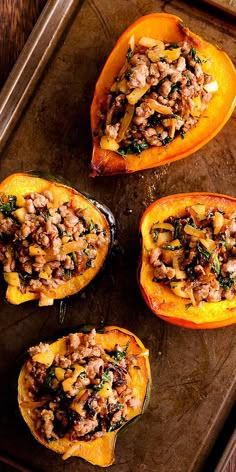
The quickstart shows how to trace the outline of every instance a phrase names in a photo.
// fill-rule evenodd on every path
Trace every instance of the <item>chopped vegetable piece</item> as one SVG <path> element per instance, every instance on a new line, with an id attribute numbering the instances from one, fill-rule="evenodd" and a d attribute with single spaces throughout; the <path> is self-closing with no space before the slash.
<path id="1" fill-rule="evenodd" d="M 173 113 L 173 112 L 171 108 L 165 105 L 163 105 L 157 102 L 156 100 L 149 98 L 147 101 L 148 104 L 151 109 L 161 114 L 168 115 L 170 114 L 171 116 Z"/>
<path id="2" fill-rule="evenodd" d="M 102 136 L 100 143 L 101 148 L 104 149 L 114 151 L 118 150 L 119 146 L 119 144 L 113 139 L 106 136 Z"/>
<path id="3" fill-rule="evenodd" d="M 19 273 L 15 272 L 5 272 L 4 275 L 4 279 L 8 284 L 13 286 L 20 287 L 20 282 Z"/>
<path id="4" fill-rule="evenodd" d="M 130 105 L 129 102 L 126 107 L 126 110 L 123 118 L 121 123 L 118 135 L 118 142 L 123 140 L 125 136 L 125 134 L 130 124 L 133 117 L 134 111 L 134 105 Z"/>
<path id="5" fill-rule="evenodd" d="M 184 228 L 184 232 L 192 236 L 194 236 L 199 239 L 202 238 L 203 240 L 206 236 L 206 235 L 204 231 L 194 227 L 192 225 L 186 224 Z"/>
<path id="6" fill-rule="evenodd" d="M 213 82 L 208 83 L 204 85 L 204 89 L 209 93 L 213 93 L 218 91 L 218 85 L 217 81 L 213 81 Z"/>
<path id="7" fill-rule="evenodd" d="M 135 88 L 128 96 L 127 94 L 127 99 L 129 103 L 129 104 L 134 105 L 138 102 L 145 93 L 149 90 L 150 86 L 148 83 L 141 88 Z"/>
<path id="8" fill-rule="evenodd" d="M 165 47 L 163 42 L 160 40 L 152 38 L 146 37 L 142 37 L 139 41 L 139 45 L 143 46 L 147 48 L 150 48 L 157 47 L 162 50 Z"/>

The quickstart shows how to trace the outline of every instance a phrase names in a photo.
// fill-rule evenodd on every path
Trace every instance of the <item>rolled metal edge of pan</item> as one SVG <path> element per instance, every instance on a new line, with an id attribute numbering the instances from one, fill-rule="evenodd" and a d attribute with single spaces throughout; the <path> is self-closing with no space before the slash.
<path id="1" fill-rule="evenodd" d="M 19 57 L 9 76 L 0 93 L 0 152 L 1 152 L 35 88 L 47 63 L 51 56 L 60 38 L 73 14 L 82 7 L 84 0 L 48 0 Z"/>
<path id="2" fill-rule="evenodd" d="M 236 13 L 236 4 L 235 0 L 202 0 L 202 3 L 204 4 L 210 5 L 210 6 L 219 10 L 219 13 L 222 12 L 232 16 L 232 19 L 235 19 Z"/>

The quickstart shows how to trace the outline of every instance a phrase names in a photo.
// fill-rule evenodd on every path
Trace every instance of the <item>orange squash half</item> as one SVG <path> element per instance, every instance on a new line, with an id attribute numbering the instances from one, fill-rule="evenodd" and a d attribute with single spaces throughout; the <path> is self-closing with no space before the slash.
<path id="1" fill-rule="evenodd" d="M 150 263 L 150 251 L 156 247 L 156 245 L 150 232 L 154 222 L 162 223 L 170 216 L 180 216 L 184 214 L 185 208 L 190 207 L 199 203 L 205 205 L 206 209 L 211 209 L 218 208 L 229 214 L 235 212 L 236 208 L 236 198 L 224 195 L 209 193 L 189 193 L 166 196 L 156 201 L 148 207 L 141 219 L 140 225 L 141 243 L 142 247 L 141 252 L 140 264 L 138 272 L 138 279 L 140 288 L 145 301 L 152 311 L 161 318 L 170 323 L 184 327 L 197 329 L 216 328 L 234 324 L 236 321 L 236 296 L 231 300 L 223 300 L 216 302 L 203 302 L 198 306 L 193 306 L 187 298 L 182 298 L 174 293 L 169 286 L 159 282 L 153 281 L 154 275 L 154 268 Z"/>
<path id="2" fill-rule="evenodd" d="M 114 451 L 117 435 L 123 427 L 143 413 L 148 403 L 149 399 L 151 383 L 151 377 L 149 359 L 149 353 L 139 338 L 129 331 L 119 327 L 111 326 L 103 329 L 102 332 L 97 333 L 95 338 L 96 344 L 100 345 L 104 350 L 104 354 L 115 349 L 117 344 L 121 346 L 128 346 L 128 354 L 135 357 L 135 365 L 130 365 L 128 369 L 129 384 L 133 391 L 137 400 L 137 404 L 134 409 L 128 406 L 128 409 L 125 423 L 115 430 L 106 432 L 102 437 L 98 437 L 92 440 L 81 440 L 71 441 L 69 431 L 65 433 L 63 437 L 49 442 L 41 436 L 36 424 L 34 412 L 36 408 L 41 406 L 42 401 L 38 402 L 32 401 L 32 395 L 30 395 L 30 389 L 32 386 L 32 379 L 27 368 L 27 359 L 21 370 L 18 381 L 18 404 L 22 415 L 31 432 L 38 442 L 55 452 L 62 455 L 63 460 L 73 456 L 79 457 L 95 465 L 106 467 L 112 464 L 114 460 Z M 49 345 L 53 360 L 57 355 L 65 356 L 67 351 L 67 337 L 63 337 Z M 80 332 L 78 336 L 84 336 Z"/>
<path id="3" fill-rule="evenodd" d="M 151 168 L 186 157 L 195 152 L 213 138 L 223 127 L 232 113 L 235 105 L 236 87 L 236 76 L 234 67 L 228 56 L 220 49 L 194 33 L 184 26 L 181 19 L 174 15 L 162 13 L 153 13 L 137 20 L 122 34 L 108 58 L 97 82 L 91 109 L 91 125 L 93 137 L 93 151 L 91 167 L 92 169 L 91 176 L 108 175 L 123 173 L 129 173 L 144 169 Z M 196 126 L 186 133 L 183 139 L 179 136 L 165 146 L 157 147 L 153 146 L 137 155 L 133 154 L 127 155 L 125 159 L 116 152 L 101 148 L 95 133 L 99 126 L 98 112 L 106 94 L 109 90 L 125 61 L 130 39 L 133 35 L 137 43 L 141 37 L 149 37 L 167 42 L 177 42 L 188 39 L 196 49 L 202 62 L 204 72 L 211 74 L 218 83 L 218 91 L 214 95 L 207 108 L 200 118 Z"/>
<path id="4" fill-rule="evenodd" d="M 25 290 L 23 282 L 25 274 L 18 274 L 17 267 L 13 273 L 9 272 L 4 272 L 4 277 L 8 284 L 6 293 L 6 297 L 9 302 L 17 305 L 32 300 L 39 299 L 39 306 L 53 305 L 53 299 L 62 299 L 78 292 L 88 285 L 97 274 L 103 266 L 110 250 L 114 239 L 115 223 L 113 215 L 105 205 L 71 187 L 60 178 L 38 172 L 24 173 L 12 174 L 0 183 L 0 195 L 13 196 L 16 198 L 16 207 L 18 211 L 22 211 L 21 205 L 25 206 L 24 197 L 34 192 L 42 193 L 49 190 L 53 197 L 53 201 L 50 205 L 49 211 L 57 208 L 65 203 L 69 203 L 75 211 L 79 209 L 87 214 L 86 219 L 91 222 L 94 227 L 97 223 L 103 229 L 105 236 L 105 243 L 97 248 L 96 265 L 90 266 L 82 273 L 77 272 L 60 285 L 54 288 L 48 288 L 45 286 L 41 291 L 28 285 Z M 79 256 L 79 251 L 76 240 L 66 244 L 62 243 L 61 250 L 66 254 L 76 252 Z M 46 257 L 50 261 L 56 260 L 54 255 L 50 253 L 50 249 L 45 251 Z M 13 252 L 18 249 L 14 247 L 14 240 L 12 250 Z M 17 277 L 20 283 L 15 283 L 15 277 Z M 40 244 L 38 249 L 44 249 Z M 15 218 L 17 212 L 12 214 Z M 0 217 L 3 217 L 2 212 L 0 212 Z M 23 218 L 22 223 L 25 222 Z"/>

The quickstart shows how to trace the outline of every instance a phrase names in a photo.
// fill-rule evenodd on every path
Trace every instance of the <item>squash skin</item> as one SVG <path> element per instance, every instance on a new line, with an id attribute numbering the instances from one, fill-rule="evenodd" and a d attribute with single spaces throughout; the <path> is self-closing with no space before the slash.
<path id="1" fill-rule="evenodd" d="M 79 457 L 95 465 L 106 467 L 110 465 L 114 462 L 114 452 L 117 436 L 121 429 L 127 427 L 127 422 L 117 430 L 107 433 L 102 438 L 97 438 L 92 441 L 77 441 L 72 443 L 75 447 L 73 453 L 68 455 L 68 449 L 72 446 L 68 438 L 63 438 L 49 443 L 42 439 L 34 429 L 34 425 L 30 415 L 30 409 L 25 402 L 32 402 L 32 398 L 28 395 L 27 382 L 27 375 L 26 362 L 21 369 L 18 380 L 18 404 L 22 416 L 36 440 L 51 450 L 59 454 L 63 454 L 63 459 L 73 456 Z M 148 351 L 144 346 L 140 339 L 128 330 L 114 326 L 110 326 L 104 328 L 96 334 L 96 342 L 100 343 L 105 349 L 112 350 L 116 343 L 125 344 L 129 341 L 129 352 L 138 356 L 138 365 L 141 369 L 132 369 L 131 375 L 132 383 L 136 396 L 140 401 L 140 406 L 134 409 L 128 408 L 128 422 L 132 421 L 144 413 L 149 400 L 151 384 L 151 373 L 148 355 Z M 49 346 L 55 354 L 65 352 L 65 347 L 64 338 L 61 338 Z"/>
<path id="2" fill-rule="evenodd" d="M 209 141 L 222 129 L 234 110 L 236 98 L 236 75 L 234 67 L 228 56 L 222 51 L 192 32 L 184 26 L 181 19 L 173 15 L 162 13 L 154 13 L 140 18 L 135 22 L 122 34 L 107 60 L 96 85 L 95 92 L 91 108 L 91 123 L 93 143 L 93 151 L 90 176 L 109 175 L 124 173 L 131 173 L 136 171 L 155 167 L 184 158 L 195 152 Z M 166 41 L 175 42 L 181 41 L 187 36 L 198 50 L 200 58 L 208 57 L 212 65 L 202 65 L 206 72 L 212 73 L 219 86 L 219 90 L 214 95 L 207 108 L 200 118 L 196 126 L 186 133 L 183 141 L 179 136 L 166 146 L 158 147 L 153 146 L 137 155 L 127 155 L 125 160 L 117 152 L 100 149 L 98 139 L 94 136 L 94 132 L 98 127 L 98 121 L 97 111 L 104 95 L 111 86 L 114 80 L 125 61 L 129 39 L 134 34 L 136 42 L 143 36 L 148 36 Z"/>
<path id="3" fill-rule="evenodd" d="M 188 303 L 188 299 L 184 299 L 174 294 L 168 286 L 152 281 L 153 274 L 149 259 L 148 251 L 154 246 L 149 231 L 151 224 L 155 221 L 161 222 L 169 216 L 173 216 L 177 215 L 187 207 L 199 203 L 205 204 L 206 208 L 218 206 L 229 213 L 235 211 L 236 203 L 236 198 L 219 194 L 200 192 L 202 193 L 192 193 L 171 195 L 161 198 L 148 207 L 141 219 L 140 224 L 141 245 L 142 247 L 138 271 L 138 281 L 143 298 L 151 310 L 159 317 L 168 322 L 182 327 L 194 329 L 207 329 L 223 327 L 236 323 L 236 296 L 232 301 L 224 300 L 212 303 L 205 302 L 199 307 L 193 307 L 185 308 Z"/>
<path id="4" fill-rule="evenodd" d="M 53 206 L 57 206 L 59 202 L 67 201 L 72 198 L 82 204 L 82 207 L 88 207 L 91 213 L 91 216 L 95 215 L 99 222 L 103 224 L 107 232 L 109 242 L 99 252 L 97 259 L 97 267 L 86 270 L 82 276 L 73 277 L 62 285 L 51 291 L 45 291 L 45 297 L 56 299 L 62 299 L 78 292 L 88 285 L 97 274 L 103 266 L 108 255 L 112 247 L 114 241 L 116 229 L 115 220 L 113 215 L 107 206 L 86 194 L 78 191 L 69 186 L 69 183 L 60 177 L 55 177 L 49 174 L 33 171 L 33 172 L 13 174 L 7 177 L 4 181 L 0 183 L 0 192 L 11 195 L 24 195 L 31 192 L 42 192 L 47 189 L 51 191 L 54 197 Z M 26 292 L 24 295 L 16 286 L 8 285 L 6 293 L 6 297 L 9 302 L 17 305 L 32 300 L 40 299 L 38 292 Z"/>

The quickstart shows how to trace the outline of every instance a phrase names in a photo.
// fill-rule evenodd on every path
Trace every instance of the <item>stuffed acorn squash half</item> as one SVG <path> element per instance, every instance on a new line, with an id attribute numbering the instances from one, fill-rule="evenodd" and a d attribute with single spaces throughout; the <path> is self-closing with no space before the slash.
<path id="1" fill-rule="evenodd" d="M 61 454 L 64 460 L 72 456 L 78 456 L 96 465 L 105 467 L 113 464 L 115 443 L 118 432 L 129 422 L 143 413 L 148 401 L 151 381 L 148 351 L 136 336 L 123 328 L 113 327 L 107 327 L 101 332 L 97 333 L 94 329 L 88 334 L 74 333 L 62 338 L 51 344 L 42 343 L 29 349 L 29 355 L 20 372 L 18 383 L 18 400 L 21 413 L 31 432 L 40 443 L 55 452 Z"/>
<path id="2" fill-rule="evenodd" d="M 214 328 L 232 324 L 236 322 L 236 199 L 225 195 L 201 193 L 170 195 L 154 202 L 145 212 L 141 220 L 140 227 L 142 250 L 138 277 L 142 294 L 148 305 L 155 314 L 171 323 L 190 328 Z"/>
<path id="3" fill-rule="evenodd" d="M 7 300 L 13 304 L 20 304 L 30 300 L 39 299 L 39 306 L 52 305 L 55 299 L 62 299 L 78 292 L 86 286 L 95 276 L 103 266 L 112 244 L 114 233 L 114 217 L 107 207 L 88 196 L 64 184 L 59 180 L 48 175 L 36 174 L 13 174 L 4 180 L 0 185 L 0 257 L 4 278 L 8 285 L 6 295 Z"/>
<path id="4" fill-rule="evenodd" d="M 165 164 L 187 156 L 198 150 L 218 133 L 227 121 L 234 109 L 236 92 L 236 76 L 234 67 L 228 56 L 216 46 L 209 43 L 204 39 L 192 32 L 183 24 L 181 19 L 171 14 L 155 13 L 140 18 L 123 33 L 111 53 L 97 82 L 91 109 L 91 124 L 93 136 L 92 176 L 128 173 Z"/>

